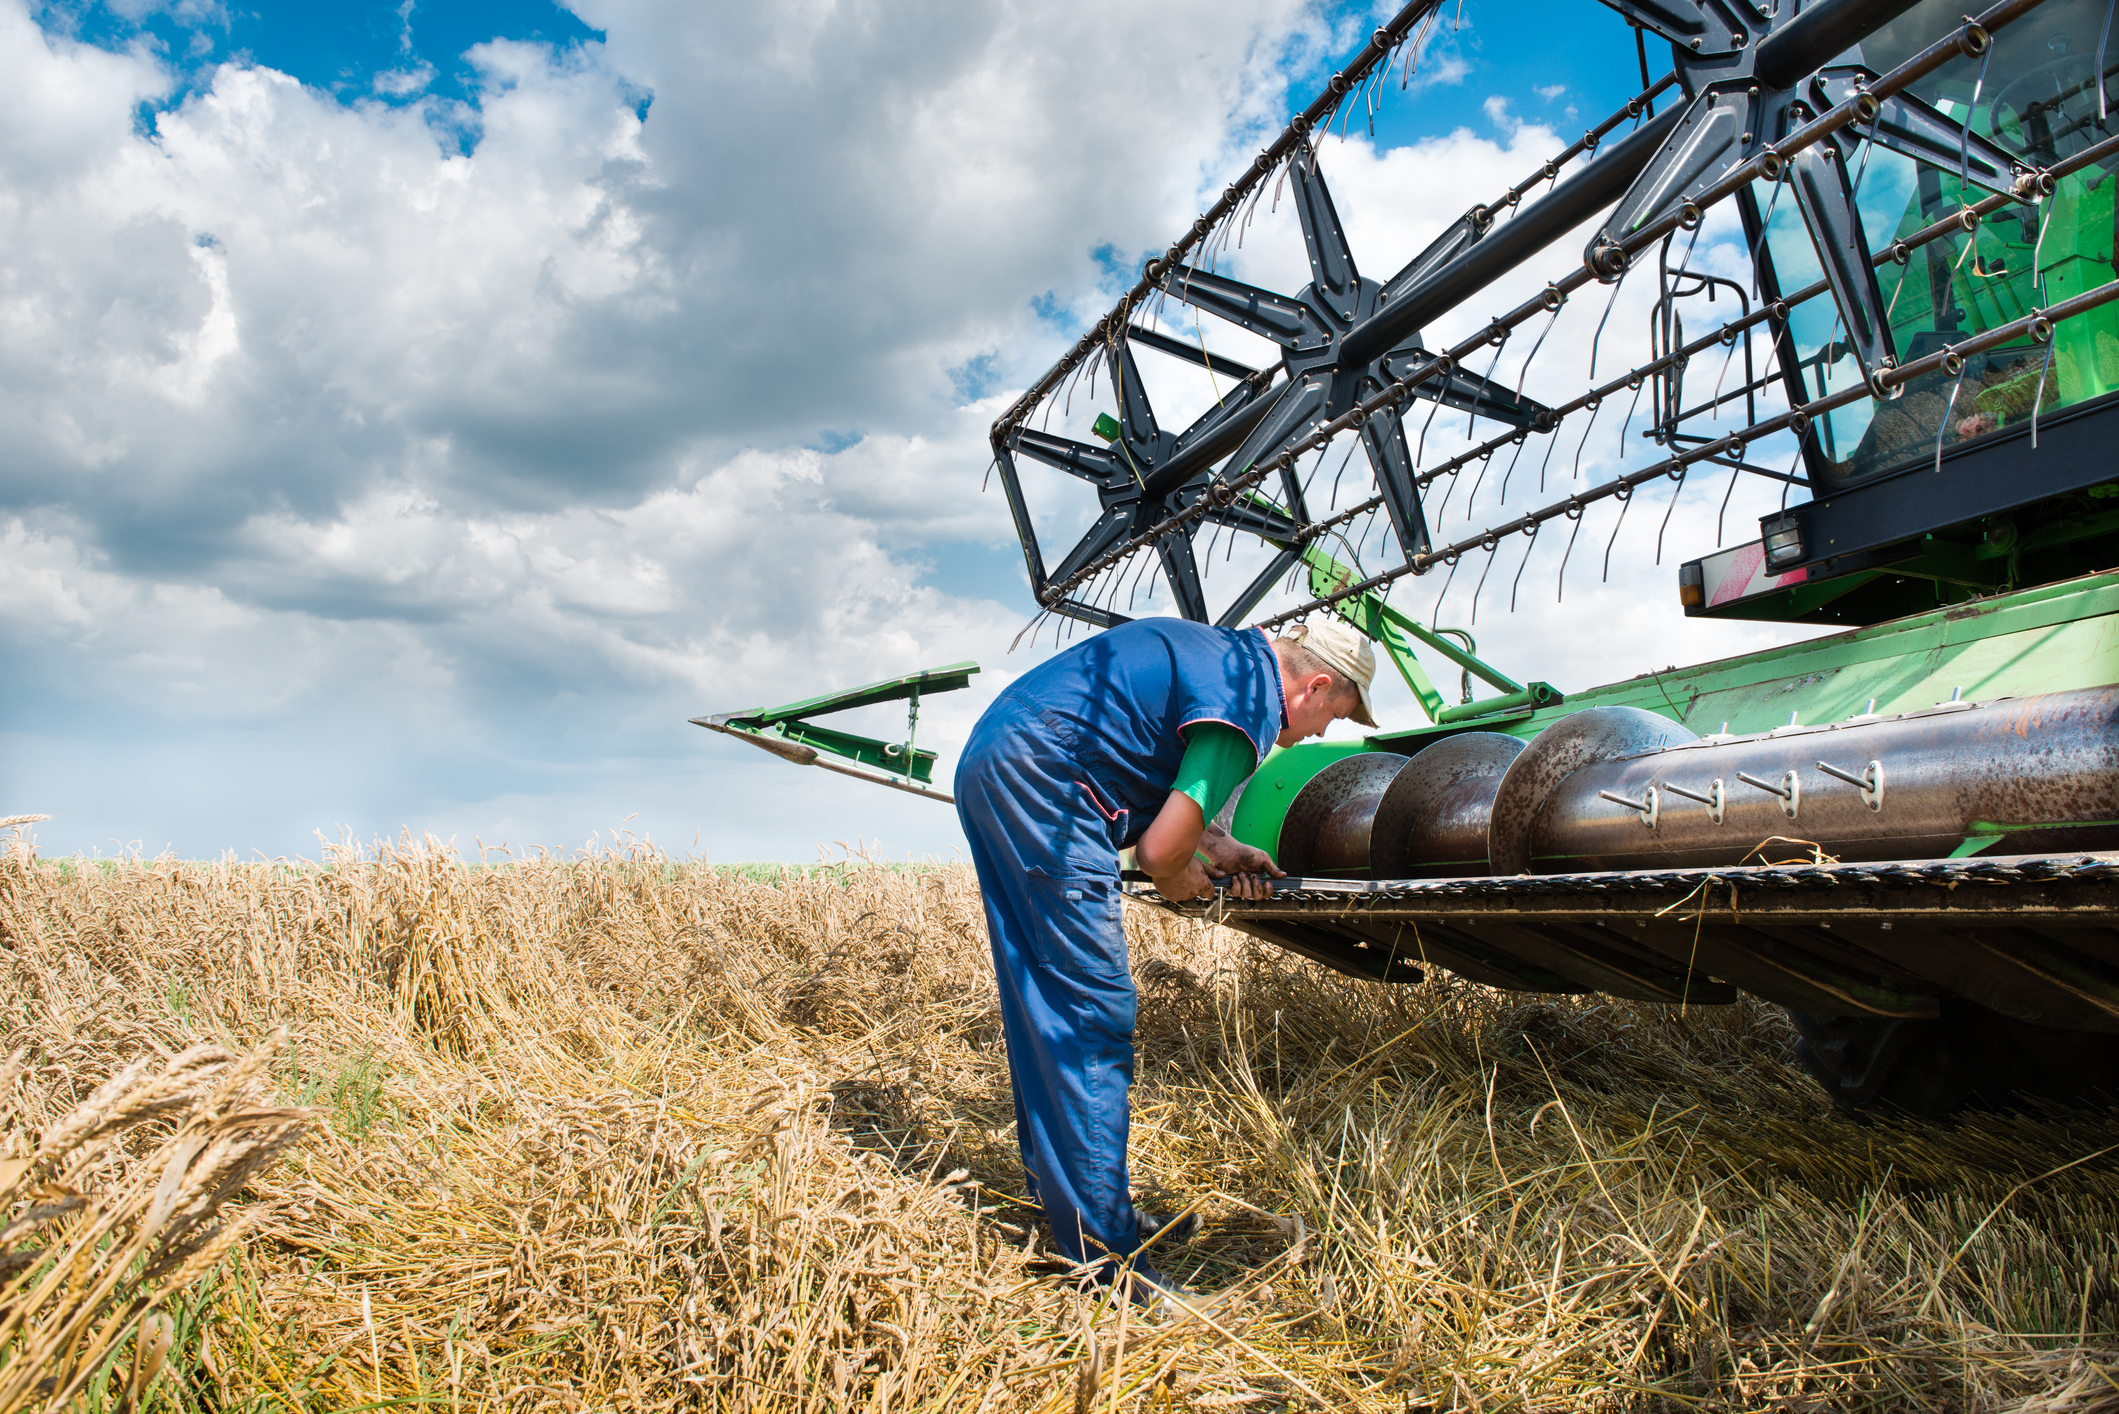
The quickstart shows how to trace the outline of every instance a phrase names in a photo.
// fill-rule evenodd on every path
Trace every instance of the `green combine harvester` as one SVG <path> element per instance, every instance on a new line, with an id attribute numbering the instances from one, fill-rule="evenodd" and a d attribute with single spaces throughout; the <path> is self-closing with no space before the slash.
<path id="1" fill-rule="evenodd" d="M 1388 281 L 1360 273 L 1314 157 L 1319 137 L 1417 62 L 1447 9 L 1415 0 L 1371 40 L 1096 327 L 996 422 L 991 443 L 1045 622 L 1122 623 L 1146 565 L 1184 616 L 1232 626 L 1336 613 L 1366 633 L 1405 679 L 1426 720 L 1357 740 L 1277 750 L 1233 802 L 1227 826 L 1287 870 L 1270 899 L 1157 905 L 1224 923 L 1357 977 L 1415 982 L 1435 967 L 1510 992 L 1607 994 L 1682 1008 L 1728 1004 L 1744 991 L 1790 1009 L 1806 1064 L 1841 1105 L 1934 1116 L 2039 1097 L 2073 1103 L 2119 1096 L 2119 225 L 2119 65 L 2110 0 L 2006 0 L 1971 18 L 1942 0 L 1605 0 L 1637 33 L 1643 93 L 1519 184 L 1475 206 Z M 1748 542 L 1680 565 L 1672 613 L 1844 628 L 1783 648 L 1563 692 L 1488 665 L 1466 631 L 1429 626 L 1387 601 L 1401 578 L 1489 566 L 1503 541 L 1576 528 L 1589 507 L 1714 471 L 1777 482 L 1785 498 Z M 1571 455 L 1605 403 L 1654 445 L 1650 460 L 1444 545 L 1433 540 L 1423 495 L 1502 458 Z M 1495 371 L 1512 338 L 1526 348 L 1582 297 L 1592 324 L 1610 285 L 1653 280 L 1658 296 L 1646 358 L 1572 389 Z M 1301 220 L 1313 282 L 1293 295 L 1253 288 L 1214 271 L 1210 252 L 1274 190 Z M 1585 224 L 1594 230 L 1578 267 L 1451 348 L 1430 348 L 1421 331 Z M 1102 512 L 1073 551 L 1047 565 L 1024 490 L 1025 458 L 1094 486 Z M 1214 405 L 1180 433 L 1159 426 L 1135 359 L 1153 352 L 1216 376 Z M 1263 546 L 1260 569 L 1219 611 L 1209 607 L 1194 543 L 1202 531 Z M 1756 269 L 1750 284 L 1689 265 L 1703 220 L 1734 210 Z M 1313 451 L 1360 450 L 1374 493 L 1348 510 L 1318 513 Z M 1055 398 L 1098 371 L 1117 406 L 1083 442 L 1044 430 Z M 1253 369 L 1189 336 L 1202 313 L 1279 345 L 1279 364 Z M 1437 405 L 1484 434 L 1437 458 L 1424 431 Z M 1394 546 L 1391 569 L 1349 568 L 1333 546 Z M 1256 606 L 1292 576 L 1308 598 L 1261 621 Z M 1672 54 L 1670 74 L 1651 80 L 1651 40 Z"/>

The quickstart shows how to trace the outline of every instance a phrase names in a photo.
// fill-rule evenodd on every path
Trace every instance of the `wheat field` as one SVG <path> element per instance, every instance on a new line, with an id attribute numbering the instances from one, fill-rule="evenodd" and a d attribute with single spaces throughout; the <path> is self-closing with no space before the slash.
<path id="1" fill-rule="evenodd" d="M 975 881 L 963 867 L 718 869 L 637 844 L 572 858 L 470 859 L 429 840 L 299 862 L 37 859 L 25 844 L 0 857 L 0 965 L 5 971 L 0 1158 L 0 1409 L 913 1410 L 2068 1410 L 2119 1408 L 2119 1119 L 2105 1114 L 1992 1118 L 1951 1128 L 1846 1121 L 1800 1073 L 1782 1015 L 1763 1005 L 1689 1009 L 1497 993 L 1438 974 L 1416 987 L 1358 983 L 1230 933 L 1127 906 L 1141 1000 L 1132 1169 L 1144 1204 L 1203 1215 L 1201 1237 L 1161 1264 L 1193 1294 L 1149 1315 L 1080 1294 L 1060 1278 L 1020 1197 L 1006 1069 Z"/>

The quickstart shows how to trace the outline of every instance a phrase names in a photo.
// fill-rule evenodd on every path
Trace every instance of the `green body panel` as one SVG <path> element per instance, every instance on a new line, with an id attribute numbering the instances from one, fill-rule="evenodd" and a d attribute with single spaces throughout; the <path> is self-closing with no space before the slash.
<path id="1" fill-rule="evenodd" d="M 1310 742 L 1273 750 L 1245 785 L 1231 822 L 1231 835 L 1277 856 L 1279 834 L 1288 808 L 1302 788 L 1316 774 L 1335 761 L 1373 748 L 1368 741 Z"/>
<path id="2" fill-rule="evenodd" d="M 966 661 L 822 695 L 782 706 L 691 719 L 694 723 L 746 741 L 799 764 L 814 764 L 813 752 L 829 754 L 869 769 L 930 786 L 937 753 L 917 748 L 914 739 L 921 695 L 963 689 L 980 669 L 977 663 Z M 817 724 L 807 718 L 901 700 L 909 703 L 906 741 L 895 744 Z"/>
<path id="3" fill-rule="evenodd" d="M 1333 761 L 1360 749 L 1411 753 L 1438 737 L 1466 730 L 1498 731 L 1528 740 L 1560 717 L 1593 707 L 1624 705 L 1668 716 L 1702 736 L 1724 729 L 1740 735 L 1786 726 L 1792 713 L 1804 724 L 1841 720 L 1869 709 L 1886 715 L 1931 707 L 1961 691 L 1965 700 L 1991 700 L 2119 683 L 2119 570 L 2013 592 L 1744 656 L 1648 674 L 1568 695 L 1563 704 L 1535 711 L 1517 710 L 1406 731 L 1378 733 L 1360 742 L 1309 743 L 1274 753 L 1247 788 L 1232 825 L 1238 838 L 1271 852 L 1277 848 L 1280 825 L 1300 786 Z"/>
<path id="4" fill-rule="evenodd" d="M 874 705 L 968 687 L 970 676 L 980 671 L 978 663 L 966 661 L 826 694 L 778 707 L 757 709 L 723 715 L 733 725 L 761 728 L 797 719 Z"/>
<path id="5" fill-rule="evenodd" d="M 1863 712 L 1872 697 L 1880 714 L 1929 708 L 1960 689 L 1968 701 L 2108 685 L 2119 678 L 2119 572 L 2109 572 L 1997 596 L 1745 656 L 1651 674 L 1570 695 L 1564 707 L 1496 728 L 1527 739 L 1563 714 L 1586 707 L 1626 704 L 1667 715 L 1705 736 L 1725 723 L 1737 735 L 1787 725 L 1791 711 L 1808 724 L 1838 720 Z M 1370 739 L 1388 750 L 1390 737 Z"/>
<path id="6" fill-rule="evenodd" d="M 879 770 L 907 776 L 922 783 L 931 784 L 937 753 L 913 747 L 909 752 L 903 743 L 892 743 L 799 720 L 774 725 L 758 733 L 816 749 Z"/>

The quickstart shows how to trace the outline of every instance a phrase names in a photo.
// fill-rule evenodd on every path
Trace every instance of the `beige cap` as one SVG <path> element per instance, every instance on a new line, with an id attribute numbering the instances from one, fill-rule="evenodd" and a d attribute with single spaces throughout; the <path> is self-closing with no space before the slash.
<path id="1" fill-rule="evenodd" d="M 1298 643 L 1336 673 L 1352 680 L 1358 690 L 1359 705 L 1350 718 L 1363 726 L 1377 727 L 1370 693 L 1375 671 L 1375 655 L 1370 640 L 1337 618 L 1321 618 L 1315 621 L 1290 625 L 1283 632 L 1283 636 Z"/>

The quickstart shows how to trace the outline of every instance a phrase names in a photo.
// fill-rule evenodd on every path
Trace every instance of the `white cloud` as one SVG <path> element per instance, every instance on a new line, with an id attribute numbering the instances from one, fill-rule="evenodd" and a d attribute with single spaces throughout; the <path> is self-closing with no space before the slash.
<path id="1" fill-rule="evenodd" d="M 609 39 L 568 52 L 499 41 L 473 49 L 478 103 L 340 101 L 272 70 L 227 64 L 142 135 L 135 115 L 173 82 L 146 52 L 110 53 L 43 34 L 18 0 L 0 0 L 0 660 L 12 685 L 0 724 L 0 809 L 50 810 L 46 847 L 302 848 L 315 827 L 569 845 L 623 820 L 723 858 L 800 857 L 829 837 L 946 851 L 955 826 L 936 806 L 787 767 L 684 724 L 690 714 L 777 702 L 968 656 L 987 664 L 976 690 L 928 703 L 920 739 L 949 752 L 996 689 L 1035 659 L 1006 653 L 1028 599 L 1001 495 L 979 493 L 991 417 L 1065 342 L 1030 302 L 1093 319 L 1108 301 L 1098 247 L 1123 269 L 1185 227 L 1275 124 L 1288 65 L 1349 48 L 1289 0 L 1024 10 L 995 0 L 920 10 L 582 0 L 581 16 Z M 1704 628 L 1676 617 L 1673 566 L 1712 539 L 1710 494 L 1695 483 L 1677 505 L 1663 567 L 1648 565 L 1656 492 L 1637 498 L 1606 587 L 1592 583 L 1613 507 L 1591 511 L 1556 606 L 1557 541 L 1537 542 L 1517 615 L 1497 612 L 1516 552 L 1498 558 L 1477 619 L 1482 651 L 1510 670 L 1572 687 L 1793 636 L 1774 626 Z M 1498 139 L 1460 129 L 1407 150 L 1332 140 L 1322 159 L 1365 273 L 1386 278 L 1475 200 L 1490 201 L 1563 144 L 1557 132 L 1487 100 Z M 1582 385 L 1603 289 L 1577 295 L 1531 369 L 1529 392 L 1557 401 Z M 1427 330 L 1431 347 L 1463 337 L 1579 260 L 1582 230 Z M 1308 279 L 1286 203 L 1228 256 L 1237 275 L 1284 290 Z M 1031 477 L 1049 559 L 1095 509 L 1083 486 L 1057 475 Z M 1623 286 L 1610 325 L 1637 352 L 1650 295 L 1645 278 Z M 1620 463 L 1610 415 L 1583 453 L 1584 483 Z M 1196 413 L 1213 389 L 1160 369 L 1155 394 Z M 1442 43 L 1425 60 L 1428 84 L 1462 81 L 1462 58 Z M 1462 418 L 1445 415 L 1428 435 L 1431 457 L 1463 445 Z M 1734 271 L 1742 255 L 1710 224 L 1700 258 Z M 1740 486 L 1729 521 L 1742 540 L 1762 491 Z M 893 737 L 903 723 L 881 708 L 847 725 Z M 1442 584 L 1432 575 L 1400 592 L 1424 613 Z M 418 91 L 410 70 L 377 83 L 393 99 Z M 1207 323 L 1207 340 L 1242 357 L 1257 351 Z M 1462 535 L 1466 483 L 1438 519 Z M 1495 376 L 1513 377 L 1527 343 L 1512 342 Z M 1096 408 L 1081 396 L 1065 424 L 1084 431 Z M 1508 504 L 1535 497 L 1527 467 Z"/>
<path id="2" fill-rule="evenodd" d="M 431 64 L 423 62 L 408 68 L 395 68 L 379 72 L 372 81 L 374 91 L 385 98 L 404 99 L 423 92 L 433 84 L 437 72 Z"/>
<path id="3" fill-rule="evenodd" d="M 988 390 L 1027 377 L 1061 342 L 1029 301 L 1093 308 L 1097 249 L 1160 246 L 1280 111 L 1283 62 L 1325 42 L 1291 0 L 1023 12 L 998 2 L 889 13 L 858 7 L 584 3 L 610 41 L 563 52 L 497 40 L 471 50 L 478 103 L 341 101 L 271 69 L 224 64 L 142 133 L 139 108 L 172 92 L 173 75 L 146 49 L 114 54 L 41 31 L 20 0 L 0 0 L 0 588 L 8 696 L 0 791 L 55 804 L 46 842 L 61 847 L 165 833 L 179 849 L 296 848 L 312 826 L 529 822 L 543 842 L 577 843 L 581 815 L 635 793 L 695 816 L 669 786 L 676 769 L 703 799 L 734 748 L 682 723 L 692 712 L 778 700 L 960 657 L 988 660 L 987 693 L 1010 670 L 1012 534 L 998 496 L 978 496 L 994 402 L 961 409 L 948 372 L 984 355 Z M 717 853 L 800 853 L 830 828 L 819 816 L 762 836 L 712 810 Z M 142 766 L 219 751 L 221 809 L 203 805 L 197 773 Z M 965 731 L 978 703 L 937 699 L 922 727 L 940 745 Z M 911 846 L 954 835 L 933 806 L 908 801 Z M 728 778 L 802 793 L 763 758 Z M 802 449 L 826 428 L 861 436 L 834 455 Z M 425 74 L 385 73 L 376 91 L 404 99 Z"/>

